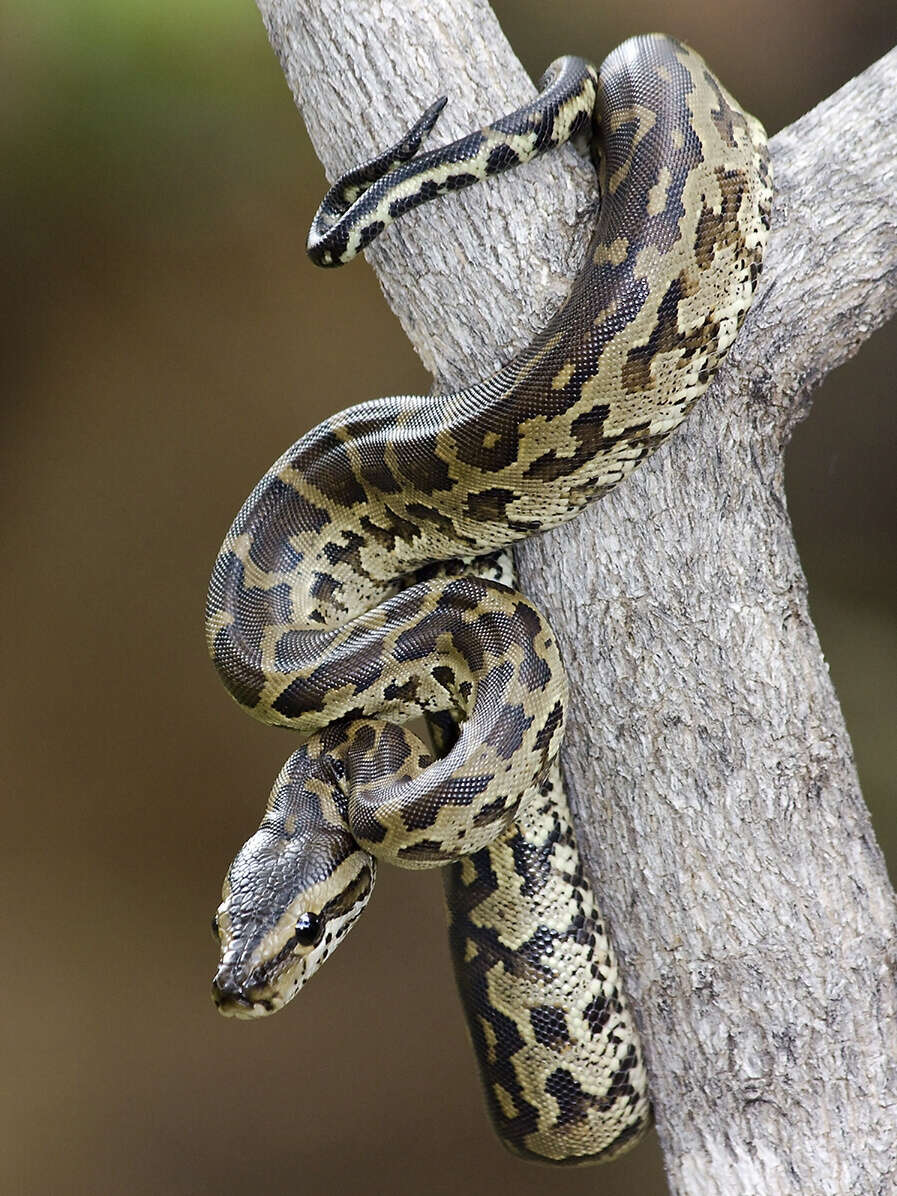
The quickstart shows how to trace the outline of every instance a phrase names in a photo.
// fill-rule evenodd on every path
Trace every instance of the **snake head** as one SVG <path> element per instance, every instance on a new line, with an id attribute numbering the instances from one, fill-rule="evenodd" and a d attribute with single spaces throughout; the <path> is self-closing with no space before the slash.
<path id="1" fill-rule="evenodd" d="M 341 820 L 341 798 L 329 761 L 308 745 L 292 755 L 275 783 L 264 820 L 256 833 L 244 844 L 230 866 L 223 887 L 223 898 L 212 924 L 220 949 L 220 962 L 211 992 L 222 1015 L 249 1018 L 267 1015 L 286 1004 L 321 965 L 352 926 L 371 895 L 375 874 L 375 860 L 357 844 Z"/>

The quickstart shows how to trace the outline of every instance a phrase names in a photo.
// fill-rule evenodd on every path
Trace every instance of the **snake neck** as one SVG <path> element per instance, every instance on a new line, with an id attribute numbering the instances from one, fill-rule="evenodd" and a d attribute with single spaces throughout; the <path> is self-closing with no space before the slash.
<path id="1" fill-rule="evenodd" d="M 317 970 L 354 923 L 371 894 L 377 860 L 409 868 L 433 867 L 482 849 L 528 809 L 538 791 L 528 770 L 520 774 L 506 766 L 496 793 L 494 758 L 487 775 L 482 747 L 469 742 L 471 731 L 465 726 L 445 758 L 436 760 L 414 732 L 383 720 L 359 719 L 334 722 L 291 755 L 274 785 L 262 823 L 235 858 L 227 874 L 214 928 L 221 945 L 221 962 L 212 993 L 222 1013 L 248 1018 L 274 1011 L 290 1000 Z M 545 754 L 537 781 L 547 775 L 552 756 Z"/>
<path id="2" fill-rule="evenodd" d="M 525 815 L 538 797 L 552 766 L 560 739 L 559 732 L 531 745 L 538 764 L 522 763 L 527 754 L 526 729 L 504 728 L 502 743 L 484 734 L 473 719 L 459 727 L 446 754 L 436 759 L 412 731 L 381 720 L 360 720 L 344 724 L 342 743 L 335 743 L 335 733 L 328 727 L 330 760 L 345 800 L 345 825 L 357 843 L 379 861 L 412 869 L 440 866 L 476 852 L 502 834 L 513 821 Z"/>

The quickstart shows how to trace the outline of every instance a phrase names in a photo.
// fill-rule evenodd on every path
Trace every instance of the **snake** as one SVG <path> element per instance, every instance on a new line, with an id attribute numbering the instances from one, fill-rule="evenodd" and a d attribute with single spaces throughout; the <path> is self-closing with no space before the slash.
<path id="1" fill-rule="evenodd" d="M 545 617 L 516 587 L 508 547 L 571 518 L 622 480 L 672 433 L 703 394 L 744 319 L 756 287 L 770 223 L 772 183 L 764 129 L 724 89 L 697 52 L 660 34 L 632 37 L 599 66 L 569 55 L 550 65 L 532 102 L 447 146 L 421 151 L 446 101 L 435 102 L 398 143 L 337 179 L 314 216 L 307 249 L 315 264 L 336 267 L 354 258 L 394 221 L 416 206 L 519 165 L 565 142 L 591 150 L 601 198 L 591 242 L 566 300 L 530 344 L 489 377 L 452 393 L 384 398 L 353 405 L 301 435 L 263 476 L 235 518 L 216 559 L 208 592 L 206 634 L 212 660 L 231 695 L 255 718 L 305 736 L 274 782 L 263 820 L 228 868 L 213 928 L 221 952 L 212 995 L 222 1015 L 248 1018 L 267 1015 L 289 1002 L 344 938 L 370 898 L 378 864 L 444 869 L 451 955 L 491 1116 L 502 1142 L 521 1157 L 560 1163 L 606 1161 L 632 1146 L 652 1120 L 645 1058 L 606 926 L 581 861 L 558 756 L 570 700 L 558 641 Z M 431 727 L 431 744 L 406 725 L 423 714 Z"/>

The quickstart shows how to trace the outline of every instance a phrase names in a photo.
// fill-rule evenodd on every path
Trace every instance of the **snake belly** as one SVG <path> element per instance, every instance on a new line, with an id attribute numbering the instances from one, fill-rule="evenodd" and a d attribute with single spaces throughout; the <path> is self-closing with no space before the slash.
<path id="1" fill-rule="evenodd" d="M 322 266 L 346 262 L 395 219 L 421 202 L 488 177 L 590 129 L 601 189 L 601 209 L 586 259 L 564 304 L 532 344 L 487 380 L 448 395 L 385 398 L 350 408 L 306 433 L 273 465 L 244 504 L 219 552 L 208 593 L 207 638 L 212 657 L 228 690 L 254 717 L 310 735 L 278 776 L 262 824 L 230 865 L 214 925 L 222 956 L 212 993 L 223 1014 L 262 1016 L 287 1002 L 343 938 L 370 896 L 378 860 L 422 868 L 445 863 L 453 958 L 493 1117 L 505 1143 L 523 1155 L 572 1162 L 612 1157 L 635 1139 L 650 1117 L 638 1038 L 622 997 L 606 931 L 582 873 L 556 762 L 568 696 L 556 640 L 543 617 L 484 555 L 566 520 L 621 480 L 677 426 L 706 388 L 751 303 L 768 231 L 772 187 L 763 128 L 737 105 L 694 52 L 669 37 L 632 38 L 596 68 L 570 57 L 551 67 L 535 102 L 438 151 L 417 152 L 443 105 L 437 101 L 399 144 L 338 180 L 319 209 L 310 236 L 310 254 Z M 402 723 L 424 713 L 444 752 L 438 758 Z"/>

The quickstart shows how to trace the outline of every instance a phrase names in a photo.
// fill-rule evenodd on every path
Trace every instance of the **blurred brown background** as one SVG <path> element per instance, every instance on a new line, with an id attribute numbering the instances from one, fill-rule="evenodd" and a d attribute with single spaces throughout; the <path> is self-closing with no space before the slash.
<path id="1" fill-rule="evenodd" d="M 336 273 L 317 272 L 304 260 L 304 233 L 325 184 L 250 0 L 41 0 L 5 8 L 2 30 L 5 308 L 3 485 L 6 801 L 2 836 L 3 1056 L 0 1187 L 4 1193 L 197 1193 L 230 1191 L 494 1193 L 663 1192 L 654 1140 L 606 1171 L 548 1171 L 512 1160 L 491 1138 L 450 977 L 437 876 L 382 872 L 374 900 L 359 928 L 292 1008 L 260 1024 L 228 1022 L 215 1015 L 208 992 L 216 954 L 208 929 L 226 864 L 256 825 L 291 738 L 255 724 L 230 703 L 204 657 L 202 610 L 208 570 L 231 517 L 260 474 L 285 446 L 328 412 L 365 397 L 429 386 L 364 264 Z M 881 844 L 897 859 L 893 790 L 897 662 L 894 447 L 895 328 L 891 325 L 825 386 L 789 453 L 790 500 L 820 631 L 854 742 Z M 701 0 L 547 4 L 504 0 L 495 7 L 533 76 L 561 51 L 602 56 L 628 34 L 660 27 L 695 44 L 737 96 L 775 132 L 871 62 L 897 41 L 897 17 L 882 0 L 747 0 L 728 6 Z"/>

